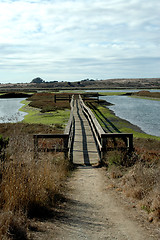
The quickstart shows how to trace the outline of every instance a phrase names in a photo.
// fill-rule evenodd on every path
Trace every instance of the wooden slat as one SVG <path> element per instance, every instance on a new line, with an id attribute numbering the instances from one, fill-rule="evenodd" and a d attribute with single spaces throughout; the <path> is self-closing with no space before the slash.
<path id="1" fill-rule="evenodd" d="M 34 137 L 35 138 L 39 138 L 37 139 L 42 138 L 61 138 L 65 139 L 68 138 L 68 134 L 37 134 L 33 135 Z"/>

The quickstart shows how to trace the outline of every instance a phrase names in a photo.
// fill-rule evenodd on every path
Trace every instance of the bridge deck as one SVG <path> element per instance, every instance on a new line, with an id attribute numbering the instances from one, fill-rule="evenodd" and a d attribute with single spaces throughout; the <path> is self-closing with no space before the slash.
<path id="1" fill-rule="evenodd" d="M 92 133 L 90 126 L 83 112 L 79 102 L 79 99 L 75 99 L 74 102 L 74 108 L 73 112 L 75 119 L 75 132 L 73 148 L 73 163 L 75 164 L 90 165 L 98 163 L 99 159 L 99 157 L 93 134 Z"/>

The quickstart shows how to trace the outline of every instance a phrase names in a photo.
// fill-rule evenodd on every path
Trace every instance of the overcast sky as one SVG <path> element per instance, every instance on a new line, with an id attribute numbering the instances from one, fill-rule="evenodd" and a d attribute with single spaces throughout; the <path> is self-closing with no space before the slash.
<path id="1" fill-rule="evenodd" d="M 66 0 L 0 0 L 0 83 L 12 83 L 29 82 L 36 77 L 40 77 L 47 81 L 70 81 L 79 80 L 87 78 L 100 79 L 119 78 L 160 77 L 160 0 L 154 0 L 150 1 L 144 0 Z"/>

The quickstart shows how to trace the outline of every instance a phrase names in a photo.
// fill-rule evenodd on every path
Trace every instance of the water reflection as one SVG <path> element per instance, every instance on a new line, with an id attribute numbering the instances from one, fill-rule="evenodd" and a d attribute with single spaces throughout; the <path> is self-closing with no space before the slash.
<path id="1" fill-rule="evenodd" d="M 138 126 L 145 132 L 152 135 L 159 136 L 160 136 L 160 101 L 156 101 L 141 99 L 128 97 L 126 96 L 103 96 L 99 99 L 103 99 L 114 104 L 116 104 L 115 105 L 108 107 L 112 110 L 113 110 L 118 117 L 125 119 L 134 124 Z"/>
<path id="2" fill-rule="evenodd" d="M 0 99 L 0 123 L 14 122 L 18 122 L 23 120 L 25 115 L 28 114 L 18 110 L 24 105 L 21 103 L 20 102 L 26 98 L 10 98 L 8 99 Z"/>

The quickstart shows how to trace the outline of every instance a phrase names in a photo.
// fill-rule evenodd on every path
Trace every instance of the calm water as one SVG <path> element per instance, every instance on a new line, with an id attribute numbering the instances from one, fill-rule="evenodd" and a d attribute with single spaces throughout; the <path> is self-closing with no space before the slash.
<path id="1" fill-rule="evenodd" d="M 141 99 L 128 97 L 126 96 L 103 96 L 99 99 L 103 99 L 114 104 L 116 104 L 115 105 L 108 107 L 112 110 L 113 110 L 118 117 L 122 118 L 127 120 L 133 124 L 138 126 L 145 132 L 152 135 L 159 136 L 160 136 L 160 101 L 156 101 Z"/>
<path id="2" fill-rule="evenodd" d="M 145 132 L 152 135 L 159 136 L 160 136 L 160 101 L 154 101 L 135 98 L 131 98 L 127 96 L 102 96 L 100 98 L 112 103 L 116 105 L 114 105 L 109 107 L 112 111 L 113 110 L 118 117 L 125 119 L 138 126 Z M 25 99 L 19 98 L 17 99 L 0 99 L 0 123 L 9 122 L 15 122 L 22 121 L 24 117 L 27 113 L 21 112 L 19 110 L 23 104 L 19 103 Z M 103 90 L 103 92 L 119 92 L 117 91 L 119 90 Z M 126 91 L 126 90 L 120 90 L 119 91 L 120 92 Z M 132 91 L 133 93 L 133 90 L 128 90 L 127 89 L 127 92 Z M 150 90 L 153 91 L 160 91 L 160 90 Z M 140 90 L 136 90 L 134 91 L 138 91 Z"/>
<path id="3" fill-rule="evenodd" d="M 13 122 L 15 122 L 22 121 L 24 117 L 27 113 L 21 112 L 19 110 L 22 106 L 24 104 L 19 103 L 23 100 L 25 99 L 21 98 L 12 98 L 14 99 L 9 98 L 7 99 L 0 99 L 0 123 Z"/>

